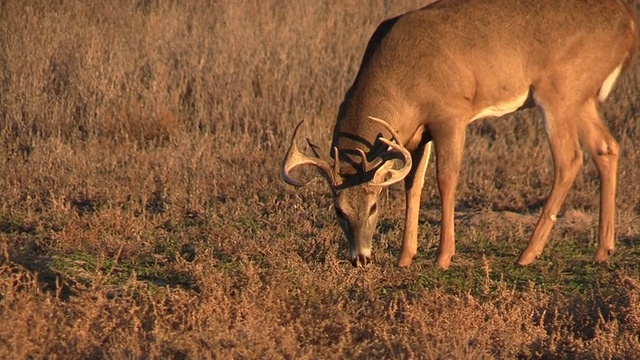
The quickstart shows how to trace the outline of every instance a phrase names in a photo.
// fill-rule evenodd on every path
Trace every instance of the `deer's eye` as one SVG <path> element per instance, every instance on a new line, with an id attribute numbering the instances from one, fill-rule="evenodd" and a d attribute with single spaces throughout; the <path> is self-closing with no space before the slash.
<path id="1" fill-rule="evenodd" d="M 377 203 L 374 203 L 370 208 L 369 214 L 372 214 L 376 212 L 377 210 Z"/>

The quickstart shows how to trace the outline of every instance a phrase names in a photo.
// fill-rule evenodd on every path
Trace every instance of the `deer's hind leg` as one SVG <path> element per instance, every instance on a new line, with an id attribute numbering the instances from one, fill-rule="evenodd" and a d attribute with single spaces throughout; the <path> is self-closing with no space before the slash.
<path id="1" fill-rule="evenodd" d="M 579 131 L 581 141 L 589 151 L 598 171 L 600 180 L 600 204 L 599 227 L 599 246 L 596 252 L 594 260 L 600 262 L 608 260 L 615 247 L 615 201 L 617 168 L 619 153 L 619 146 L 602 121 L 597 108 L 597 101 L 593 98 L 586 102 L 581 111 L 581 120 Z"/>
<path id="2" fill-rule="evenodd" d="M 584 105 L 577 101 L 573 102 L 567 101 L 566 94 L 557 94 L 556 83 L 548 89 L 542 88 L 539 93 L 534 92 L 534 98 L 542 110 L 547 134 L 553 158 L 555 171 L 553 186 L 526 249 L 521 254 L 517 262 L 521 265 L 527 265 L 536 259 L 541 253 L 548 238 L 562 204 L 583 162 L 583 156 L 579 142 L 578 129 L 578 121 Z"/>

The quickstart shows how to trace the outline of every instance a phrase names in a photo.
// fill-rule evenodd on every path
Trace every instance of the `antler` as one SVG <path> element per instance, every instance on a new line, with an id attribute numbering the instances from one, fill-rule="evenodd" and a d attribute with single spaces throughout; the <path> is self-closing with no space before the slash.
<path id="1" fill-rule="evenodd" d="M 317 157 L 314 158 L 307 156 L 300 152 L 296 144 L 296 140 L 297 134 L 304 120 L 303 120 L 298 123 L 291 138 L 291 144 L 284 158 L 281 171 L 281 176 L 282 180 L 291 185 L 299 187 L 306 185 L 315 179 L 315 177 L 305 182 L 297 180 L 291 177 L 290 173 L 297 167 L 305 165 L 312 165 L 321 169 L 324 173 L 332 186 L 337 186 L 340 182 L 337 173 L 328 162 L 319 158 L 316 149 L 317 147 L 309 142 L 313 152 Z M 336 160 L 335 166 L 338 166 L 338 161 Z M 337 160 L 337 147 L 335 155 Z"/>
<path id="2" fill-rule="evenodd" d="M 410 152 L 401 144 L 397 133 L 386 121 L 370 116 L 369 117 L 370 119 L 381 124 L 383 126 L 391 133 L 394 142 L 381 136 L 379 140 L 390 147 L 394 151 L 398 152 L 404 162 L 404 166 L 398 170 L 384 166 L 379 168 L 373 178 L 369 185 L 377 187 L 384 187 L 389 186 L 402 180 L 407 176 L 411 169 L 412 165 L 412 160 Z M 366 168 L 371 168 L 371 162 L 367 161 L 365 154 L 361 152 L 363 166 Z M 389 173 L 391 176 L 387 181 L 382 181 Z M 391 159 L 384 160 L 384 157 L 382 161 L 387 161 Z"/>
<path id="3" fill-rule="evenodd" d="M 333 174 L 339 174 L 340 167 L 339 156 L 339 151 L 337 147 L 334 147 L 334 157 Z M 309 138 L 307 138 L 307 142 L 315 156 L 323 161 L 328 163 L 328 161 L 323 159 L 323 158 L 320 151 L 319 152 L 319 148 L 317 145 L 313 144 Z"/>

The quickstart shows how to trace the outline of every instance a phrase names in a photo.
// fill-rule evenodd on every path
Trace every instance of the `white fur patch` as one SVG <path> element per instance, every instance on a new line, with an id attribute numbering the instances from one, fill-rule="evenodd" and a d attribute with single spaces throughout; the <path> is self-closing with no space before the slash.
<path id="1" fill-rule="evenodd" d="M 487 107 L 483 109 L 470 119 L 469 122 L 482 118 L 489 117 L 498 117 L 515 111 L 523 105 L 527 99 L 529 94 L 528 92 L 527 92 L 513 100 L 504 103 L 496 104 Z"/>
<path id="2" fill-rule="evenodd" d="M 598 95 L 598 99 L 602 102 L 607 98 L 611 91 L 616 81 L 620 74 L 622 65 L 621 63 L 619 66 L 615 68 L 611 74 L 606 78 L 601 87 Z"/>

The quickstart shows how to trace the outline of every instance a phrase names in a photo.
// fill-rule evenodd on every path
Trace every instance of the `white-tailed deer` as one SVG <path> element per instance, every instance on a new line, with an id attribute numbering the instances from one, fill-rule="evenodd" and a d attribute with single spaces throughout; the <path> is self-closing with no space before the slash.
<path id="1" fill-rule="evenodd" d="M 378 218 L 377 198 L 384 187 L 403 180 L 406 193 L 406 219 L 399 265 L 408 267 L 417 251 L 417 230 L 421 191 L 432 142 L 435 149 L 438 187 L 441 197 L 441 230 L 437 266 L 447 269 L 455 252 L 454 235 L 455 191 L 463 153 L 466 125 L 479 118 L 500 116 L 523 108 L 537 105 L 542 113 L 555 167 L 553 186 L 527 247 L 518 258 L 518 264 L 527 265 L 540 255 L 562 204 L 582 163 L 581 142 L 592 156 L 600 177 L 599 245 L 594 261 L 607 261 L 614 250 L 614 227 L 616 176 L 619 146 L 601 120 L 597 107 L 608 95 L 613 85 L 636 51 L 638 40 L 636 15 L 630 6 L 621 0 L 444 0 L 381 23 L 368 43 L 359 71 L 339 110 L 329 158 L 309 142 L 315 156 L 303 155 L 296 146 L 297 127 L 284 160 L 281 176 L 287 183 L 297 186 L 306 184 L 291 177 L 291 170 L 308 164 L 317 167 L 331 186 L 338 220 L 348 240 L 351 263 L 368 262 L 371 254 L 371 242 Z"/>

